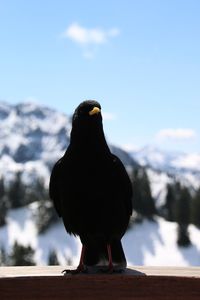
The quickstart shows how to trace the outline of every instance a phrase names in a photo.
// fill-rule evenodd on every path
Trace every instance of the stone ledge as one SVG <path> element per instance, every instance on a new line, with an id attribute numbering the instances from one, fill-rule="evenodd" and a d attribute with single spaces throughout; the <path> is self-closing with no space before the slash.
<path id="1" fill-rule="evenodd" d="M 63 267 L 55 267 L 0 267 L 0 300 L 7 300 L 16 299 L 25 300 L 36 300 L 49 299 L 47 300 L 64 299 L 84 299 L 112 299 L 116 300 L 121 299 L 161 299 L 180 300 L 200 299 L 200 268 L 195 267 L 191 268 L 161 267 L 129 267 L 126 272 L 122 274 L 87 274 L 62 276 L 61 272 Z"/>

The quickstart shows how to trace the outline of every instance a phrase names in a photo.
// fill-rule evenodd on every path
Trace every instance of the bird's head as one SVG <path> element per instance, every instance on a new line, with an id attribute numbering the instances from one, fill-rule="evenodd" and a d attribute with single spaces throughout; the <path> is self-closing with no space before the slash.
<path id="1" fill-rule="evenodd" d="M 99 103 L 97 101 L 93 100 L 88 100 L 79 104 L 79 105 L 75 110 L 72 120 L 72 125 L 71 138 L 77 143 L 81 142 L 85 143 L 85 141 L 90 142 L 95 142 L 95 143 L 103 138 L 104 139 L 103 127 L 102 122 L 101 107 Z"/>
<path id="2" fill-rule="evenodd" d="M 79 105 L 76 109 L 73 115 L 72 124 L 76 122 L 79 123 L 89 123 L 94 121 L 92 120 L 100 120 L 102 119 L 101 114 L 101 107 L 99 103 L 97 101 L 93 100 L 87 100 L 83 102 L 79 104 Z"/>

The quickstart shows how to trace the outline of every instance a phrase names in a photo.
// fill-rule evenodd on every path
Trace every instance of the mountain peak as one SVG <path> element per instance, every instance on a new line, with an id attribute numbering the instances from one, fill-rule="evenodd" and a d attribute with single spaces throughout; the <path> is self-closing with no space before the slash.
<path id="1" fill-rule="evenodd" d="M 4 155 L 9 155 L 16 163 L 24 163 L 30 161 L 41 160 L 59 156 L 66 148 L 69 142 L 69 127 L 71 126 L 68 117 L 53 110 L 34 103 L 21 103 L 16 105 L 12 105 L 4 103 L 0 103 L 0 115 L 1 119 L 0 128 L 0 146 L 1 150 L 0 154 L 0 158 Z"/>

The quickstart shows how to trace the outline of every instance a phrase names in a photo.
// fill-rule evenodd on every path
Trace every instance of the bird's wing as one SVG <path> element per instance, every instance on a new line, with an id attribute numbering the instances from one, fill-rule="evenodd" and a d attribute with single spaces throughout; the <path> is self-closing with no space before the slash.
<path id="1" fill-rule="evenodd" d="M 50 177 L 49 188 L 49 195 L 52 200 L 53 200 L 55 208 L 59 216 L 60 218 L 61 216 L 61 212 L 60 201 L 59 194 L 58 183 L 60 176 L 61 170 L 62 157 L 54 166 Z"/>
<path id="2" fill-rule="evenodd" d="M 117 181 L 116 183 L 120 185 L 122 192 L 123 190 L 123 198 L 124 198 L 128 213 L 130 216 L 132 213 L 133 208 L 132 205 L 132 197 L 133 195 L 132 184 L 128 174 L 123 164 L 119 158 L 117 156 L 113 155 L 113 159 L 115 164 L 115 168 Z"/>

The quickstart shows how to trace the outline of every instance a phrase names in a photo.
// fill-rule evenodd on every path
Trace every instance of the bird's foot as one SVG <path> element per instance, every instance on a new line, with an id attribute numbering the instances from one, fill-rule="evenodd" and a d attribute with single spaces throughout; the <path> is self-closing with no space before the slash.
<path id="1" fill-rule="evenodd" d="M 62 271 L 63 275 L 65 276 L 70 275 L 81 274 L 88 273 L 88 271 L 87 267 L 83 266 L 79 266 L 75 269 L 66 269 Z"/>

